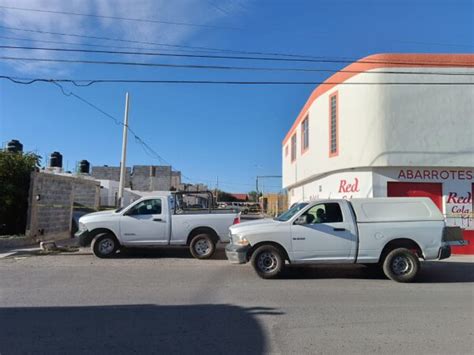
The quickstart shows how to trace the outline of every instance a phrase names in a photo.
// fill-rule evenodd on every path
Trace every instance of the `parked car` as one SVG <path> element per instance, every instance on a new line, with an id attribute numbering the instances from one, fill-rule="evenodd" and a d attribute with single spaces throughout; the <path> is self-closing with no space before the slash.
<path id="1" fill-rule="evenodd" d="M 194 258 L 203 259 L 209 258 L 214 254 L 217 241 L 228 242 L 228 231 L 230 226 L 240 222 L 240 214 L 232 210 L 203 209 L 197 210 L 193 208 L 188 209 L 180 207 L 180 199 L 185 193 L 172 193 L 168 194 L 144 197 L 122 209 L 92 213 L 79 218 L 79 231 L 75 234 L 81 246 L 86 246 L 90 244 L 93 252 L 97 257 L 104 258 L 113 256 L 120 248 L 129 247 L 147 247 L 188 245 Z"/>
<path id="2" fill-rule="evenodd" d="M 448 258 L 451 253 L 450 244 L 461 243 L 463 237 L 458 227 L 446 227 L 443 216 L 434 203 L 429 198 L 371 198 L 373 199 L 325 200 L 297 204 L 277 218 L 249 222 L 230 227 L 231 242 L 226 248 L 226 255 L 232 263 L 245 263 L 250 261 L 258 275 L 264 278 L 274 278 L 281 274 L 285 266 L 285 261 L 294 264 L 328 263 L 380 265 L 388 278 L 401 282 L 411 282 L 416 276 L 420 268 L 420 259 L 431 260 Z"/>

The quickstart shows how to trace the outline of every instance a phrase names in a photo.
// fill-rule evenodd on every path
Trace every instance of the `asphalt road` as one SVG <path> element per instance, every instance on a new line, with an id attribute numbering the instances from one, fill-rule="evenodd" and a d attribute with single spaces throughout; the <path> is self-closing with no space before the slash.
<path id="1" fill-rule="evenodd" d="M 33 256 L 29 254 L 0 259 L 0 351 L 1 355 L 30 353 L 39 354 L 170 353 L 311 354 L 392 354 L 474 354 L 474 258 L 424 263 L 418 283 L 398 284 L 360 266 L 331 267 L 325 266 L 291 268 L 283 280 L 260 280 L 249 265 L 231 265 L 225 260 L 222 249 L 214 260 L 200 261 L 191 258 L 185 249 L 129 252 L 112 260 L 97 259 L 86 250 L 68 254 Z"/>

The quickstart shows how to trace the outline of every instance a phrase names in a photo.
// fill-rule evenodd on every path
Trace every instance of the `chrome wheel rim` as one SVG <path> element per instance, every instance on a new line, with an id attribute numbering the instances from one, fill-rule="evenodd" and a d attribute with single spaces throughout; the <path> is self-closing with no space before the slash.
<path id="1" fill-rule="evenodd" d="M 101 240 L 99 244 L 99 252 L 104 255 L 106 255 L 112 253 L 115 247 L 115 242 L 110 238 L 106 238 L 102 240 Z"/>
<path id="2" fill-rule="evenodd" d="M 194 248 L 197 254 L 201 256 L 207 255 L 211 250 L 211 246 L 208 240 L 206 239 L 201 239 L 197 241 Z"/>
<path id="3" fill-rule="evenodd" d="M 278 265 L 278 259 L 275 254 L 274 254 L 270 252 L 262 252 L 258 257 L 257 261 L 258 269 L 265 273 L 270 273 L 277 269 Z"/>
<path id="4" fill-rule="evenodd" d="M 391 264 L 391 268 L 394 273 L 399 276 L 407 274 L 412 271 L 413 267 L 414 267 L 412 262 L 411 259 L 405 256 L 398 256 L 393 259 L 393 260 Z"/>

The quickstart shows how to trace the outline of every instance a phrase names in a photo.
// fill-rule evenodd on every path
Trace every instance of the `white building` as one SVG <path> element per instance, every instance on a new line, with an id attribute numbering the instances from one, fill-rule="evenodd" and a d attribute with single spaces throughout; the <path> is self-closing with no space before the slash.
<path id="1" fill-rule="evenodd" d="M 325 83 L 314 90 L 283 141 L 282 153 L 283 167 L 283 187 L 288 190 L 289 203 L 320 198 L 408 196 L 430 196 L 445 215 L 450 225 L 458 225 L 465 229 L 465 239 L 470 240 L 471 246 L 455 250 L 474 253 L 473 189 L 474 185 L 474 76 L 451 74 L 474 73 L 474 55 L 390 54 L 381 54 L 363 58 L 330 77 Z M 447 85 L 399 84 L 399 83 L 446 83 Z M 377 85 L 366 85 L 371 82 Z"/>

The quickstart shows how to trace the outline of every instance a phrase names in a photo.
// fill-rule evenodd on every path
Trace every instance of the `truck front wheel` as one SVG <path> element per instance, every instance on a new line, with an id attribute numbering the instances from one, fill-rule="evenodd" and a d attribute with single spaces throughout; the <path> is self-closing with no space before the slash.
<path id="1" fill-rule="evenodd" d="M 279 249 L 274 246 L 270 245 L 263 245 L 256 249 L 252 255 L 251 259 L 251 263 L 255 270 L 258 275 L 262 278 L 266 279 L 277 278 L 283 271 L 284 265 L 285 265 L 283 256 Z"/>
<path id="2" fill-rule="evenodd" d="M 383 262 L 383 271 L 387 277 L 394 281 L 401 282 L 410 282 L 414 280 L 418 273 L 420 268 L 420 263 L 418 257 L 413 253 L 409 250 L 405 248 L 398 248 L 389 252 L 386 256 Z"/>
<path id="3" fill-rule="evenodd" d="M 93 240 L 91 246 L 92 252 L 93 250 L 94 255 L 100 258 L 109 258 L 115 255 L 120 246 L 115 236 L 110 233 L 106 233 L 96 236 Z"/>
<path id="4" fill-rule="evenodd" d="M 213 256 L 216 248 L 216 244 L 213 240 L 210 235 L 202 233 L 204 234 L 198 234 L 192 238 L 190 245 L 190 251 L 193 256 L 198 259 L 207 259 Z"/>

